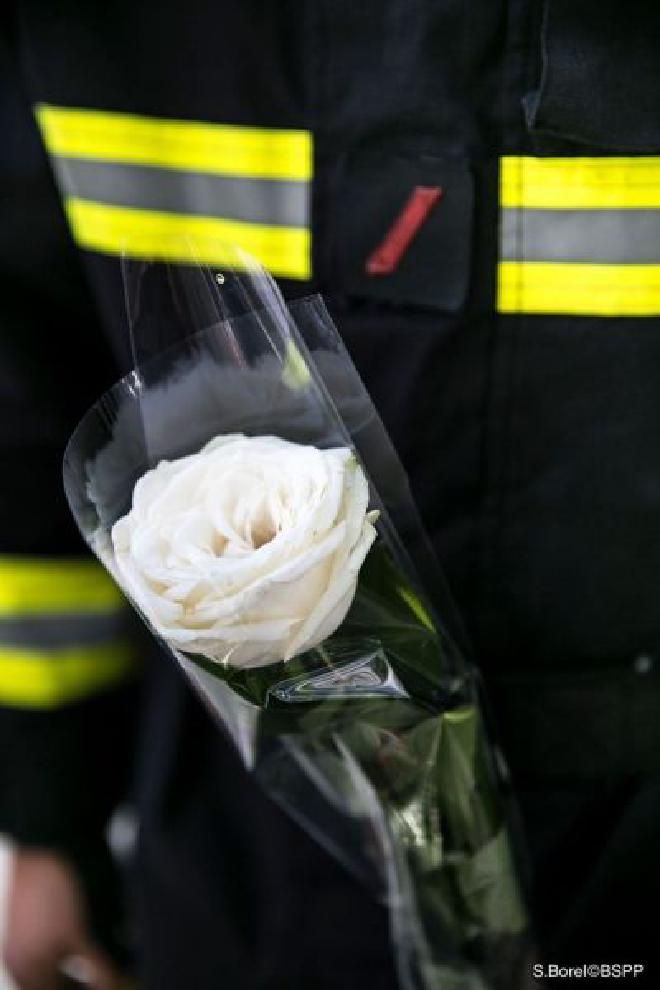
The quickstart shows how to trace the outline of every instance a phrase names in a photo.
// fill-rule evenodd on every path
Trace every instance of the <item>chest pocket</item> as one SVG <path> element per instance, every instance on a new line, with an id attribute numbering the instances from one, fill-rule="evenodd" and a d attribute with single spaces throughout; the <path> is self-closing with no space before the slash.
<path id="1" fill-rule="evenodd" d="M 333 271 L 335 284 L 352 297 L 389 303 L 417 306 L 453 314 L 462 308 L 467 298 L 472 254 L 472 222 L 474 203 L 474 179 L 466 163 L 432 156 L 408 155 L 378 150 L 356 151 L 344 161 L 337 190 L 334 222 L 336 230 Z"/>

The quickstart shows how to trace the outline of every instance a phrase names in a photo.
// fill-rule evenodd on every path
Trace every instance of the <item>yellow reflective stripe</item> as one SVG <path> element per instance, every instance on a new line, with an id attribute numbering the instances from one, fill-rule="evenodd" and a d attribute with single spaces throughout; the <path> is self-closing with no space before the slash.
<path id="1" fill-rule="evenodd" d="M 85 697 L 116 685 L 127 678 L 134 670 L 134 656 L 129 644 L 117 644 L 71 649 L 57 651 L 38 651 L 0 647 L 0 703 L 9 707 L 48 709 L 80 700 Z"/>
<path id="2" fill-rule="evenodd" d="M 56 155 L 166 167 L 174 169 L 201 170 L 211 173 L 253 177 L 308 180 L 312 174 L 312 142 L 310 133 L 302 130 L 275 129 L 152 118 L 123 113 L 57 107 L 41 103 L 35 110 L 48 152 Z"/>
<path id="3" fill-rule="evenodd" d="M 0 617 L 71 613 L 81 614 L 114 611 L 123 606 L 124 600 L 118 588 L 100 564 L 93 560 L 81 559 L 40 559 L 2 556 L 0 560 Z"/>
<path id="4" fill-rule="evenodd" d="M 238 244 L 243 250 L 252 255 L 275 275 L 304 279 L 309 278 L 311 269 L 309 230 L 302 228 L 273 226 L 108 205 L 70 197 L 65 206 L 74 237 L 79 245 L 85 248 L 111 254 L 127 253 L 134 257 L 168 261 L 196 262 L 217 265 L 236 264 L 236 254 L 232 251 L 227 257 L 223 245 Z"/>
<path id="5" fill-rule="evenodd" d="M 498 311 L 505 313 L 523 312 L 571 315 L 632 316 L 646 316 L 660 313 L 660 264 L 656 265 L 520 262 L 500 262 L 498 274 Z"/>
<path id="6" fill-rule="evenodd" d="M 500 183 L 502 207 L 544 208 L 549 209 L 626 208 L 660 208 L 660 157 L 543 158 L 520 156 L 506 156 L 501 161 Z"/>
<path id="7" fill-rule="evenodd" d="M 313 169 L 312 137 L 309 131 L 162 119 L 116 112 L 38 105 L 35 110 L 47 150 L 53 157 L 75 240 L 83 248 L 110 254 L 174 262 L 236 265 L 236 254 L 227 255 L 221 244 L 236 245 L 278 276 L 307 280 L 311 273 L 310 232 L 308 228 L 308 185 Z"/>
<path id="8" fill-rule="evenodd" d="M 505 313 L 610 316 L 648 316 L 660 314 L 660 225 L 660 157 L 583 157 L 541 158 L 526 156 L 509 156 L 502 159 L 500 177 L 501 235 L 501 259 L 498 270 L 497 309 Z"/>

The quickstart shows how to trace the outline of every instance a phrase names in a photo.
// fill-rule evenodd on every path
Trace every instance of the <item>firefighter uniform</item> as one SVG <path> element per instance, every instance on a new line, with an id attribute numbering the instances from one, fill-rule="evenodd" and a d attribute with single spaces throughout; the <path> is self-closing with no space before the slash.
<path id="1" fill-rule="evenodd" d="M 177 244 L 188 235 L 211 264 L 217 240 L 236 242 L 267 265 L 290 297 L 321 290 L 402 458 L 432 539 L 445 568 L 488 686 L 521 804 L 532 855 L 535 918 L 548 960 L 653 963 L 654 916 L 646 907 L 660 885 L 659 680 L 660 498 L 660 14 L 656 5 L 608 0 L 314 0 L 81 4 L 23 0 L 3 9 L 3 222 L 0 237 L 2 294 L 0 576 L 0 828 L 27 842 L 55 845 L 78 857 L 94 892 L 106 870 L 100 826 L 122 788 L 137 732 L 137 790 L 141 824 L 136 886 L 142 965 L 148 987 L 350 988 L 395 986 L 384 912 L 260 795 L 167 660 L 157 655 L 140 677 L 142 703 L 135 721 L 136 672 L 124 608 L 108 581 L 82 553 L 61 496 L 58 462 L 67 433 L 89 400 L 129 365 L 118 258 L 128 241 L 135 256 L 177 261 Z M 98 924 L 110 938 L 109 911 L 98 898 Z"/>

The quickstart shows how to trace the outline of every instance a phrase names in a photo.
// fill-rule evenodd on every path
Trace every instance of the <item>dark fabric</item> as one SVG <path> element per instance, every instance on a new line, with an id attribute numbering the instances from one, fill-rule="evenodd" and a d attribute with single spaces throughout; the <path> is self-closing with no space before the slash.
<path id="1" fill-rule="evenodd" d="M 138 897 L 141 971 L 145 986 L 166 990 L 231 988 L 235 990 L 336 990 L 358 990 L 367 985 L 389 990 L 397 986 L 390 946 L 386 911 L 306 834 L 271 803 L 254 780 L 247 776 L 234 750 L 183 682 L 182 674 L 161 655 L 156 660 L 143 727 L 140 800 L 141 837 L 138 858 Z"/>
<path id="2" fill-rule="evenodd" d="M 3 138 L 0 147 L 0 278 L 3 294 L 0 309 L 0 473 L 3 491 L 0 500 L 0 553 L 14 555 L 81 555 L 86 551 L 68 512 L 61 484 L 62 449 L 84 402 L 90 401 L 96 388 L 111 379 L 114 372 L 106 344 L 93 329 L 97 319 L 56 195 L 46 158 L 26 101 L 8 32 L 0 35 L 0 116 Z M 99 833 L 118 792 L 117 778 L 126 782 L 126 754 L 130 739 L 130 692 L 115 692 L 84 705 L 75 705 L 52 715 L 0 707 L 0 827 L 27 842 L 69 848 L 89 832 Z M 107 727 L 124 723 L 120 732 Z"/>
<path id="3" fill-rule="evenodd" d="M 535 775 L 555 784 L 569 778 L 590 779 L 594 782 L 632 778 L 639 774 L 660 775 L 660 736 L 656 728 L 660 709 L 660 669 L 650 656 L 641 655 L 626 668 L 623 664 L 608 670 L 566 672 L 521 671 L 490 675 L 488 687 L 497 715 L 500 733 L 507 751 L 511 754 L 516 774 L 522 778 Z"/>
<path id="4" fill-rule="evenodd" d="M 562 959 L 576 963 L 588 959 L 657 963 L 653 928 L 655 921 L 648 907 L 650 893 L 660 881 L 660 860 L 652 836 L 657 823 L 660 776 L 660 743 L 657 726 L 660 697 L 660 674 L 648 656 L 626 669 L 623 665 L 608 672 L 554 673 L 520 673 L 491 677 L 488 687 L 502 741 L 510 759 L 515 789 L 519 798 L 535 868 L 534 877 L 536 916 L 549 959 Z"/>
<path id="5" fill-rule="evenodd" d="M 82 837 L 101 832 L 117 797 L 126 788 L 126 764 L 132 751 L 134 699 L 132 688 L 104 693 L 84 702 L 66 706 L 50 713 L 0 707 L 0 745 L 3 756 L 0 762 L 0 832 L 5 831 L 30 844 L 72 849 Z"/>
<path id="6" fill-rule="evenodd" d="M 96 329 L 98 319 L 55 192 L 50 170 L 22 87 L 6 9 L 0 16 L 0 288 L 0 554 L 62 557 L 85 554 L 85 548 L 68 511 L 61 483 L 62 448 L 84 406 L 117 375 L 106 342 Z M 136 692 L 133 685 L 51 713 L 0 706 L 0 830 L 26 845 L 57 850 L 77 865 L 87 890 L 91 922 L 98 938 L 115 954 L 121 953 L 121 910 L 117 877 L 103 834 L 110 812 L 129 786 L 133 747 Z"/>
<path id="7" fill-rule="evenodd" d="M 527 96 L 526 105 L 531 130 L 604 149 L 637 152 L 657 152 L 660 147 L 660 123 L 657 110 L 660 88 L 660 8 L 654 0 L 635 0 L 631 3 L 622 3 L 618 0 L 545 0 L 540 87 Z"/>
<path id="8" fill-rule="evenodd" d="M 535 917 L 541 936 L 541 957 L 547 962 L 577 965 L 590 961 L 642 963 L 646 968 L 639 985 L 655 987 L 660 960 L 657 942 L 657 917 L 653 906 L 660 874 L 657 850 L 657 826 L 660 794 L 658 778 L 648 779 L 637 776 L 595 782 L 586 777 L 574 776 L 559 782 L 549 782 L 541 777 L 517 779 L 517 791 L 535 865 L 534 884 Z"/>
<path id="9" fill-rule="evenodd" d="M 604 670 L 620 664 L 627 668 L 639 653 L 658 656 L 660 649 L 660 612 L 656 606 L 656 590 L 660 568 L 660 526 L 657 500 L 660 489 L 660 463 L 654 453 L 660 445 L 660 411 L 656 383 L 660 370 L 659 319 L 512 316 L 499 319 L 492 357 L 483 487 L 482 534 L 478 596 L 467 603 L 468 625 L 489 670 Z"/>
<path id="10" fill-rule="evenodd" d="M 0 503 L 0 549 L 2 553 L 48 555 L 82 554 L 85 549 L 66 505 L 60 479 L 63 446 L 86 404 L 93 402 L 100 388 L 108 388 L 117 374 L 107 343 L 98 331 L 98 317 L 75 252 L 20 74 L 8 24 L 0 24 L 0 73 L 0 123 L 3 131 L 0 146 L 0 277 L 2 281 L 2 303 L 0 309 L 0 476 L 3 482 Z M 44 512 L 43 493 L 48 491 L 48 509 Z"/>
<path id="11" fill-rule="evenodd" d="M 573 119 L 602 147 L 644 147 L 653 134 L 643 109 L 654 69 L 639 45 L 654 38 L 656 15 L 650 8 L 584 4 L 553 4 L 547 26 L 553 64 L 529 133 L 522 100 L 538 85 L 542 5 L 534 0 L 336 0 L 222 3 L 67 3 L 18 2 L 18 38 L 30 100 L 205 121 L 314 130 L 313 240 L 314 278 L 310 283 L 284 283 L 285 293 L 321 289 L 404 461 L 429 532 L 450 580 L 488 683 L 522 803 L 536 871 L 535 913 L 550 962 L 588 950 L 593 959 L 612 960 L 618 951 L 650 964 L 655 942 L 644 906 L 657 892 L 657 751 L 660 727 L 644 659 L 660 658 L 660 561 L 658 452 L 660 320 L 497 316 L 494 311 L 497 246 L 498 157 L 504 153 L 534 154 L 551 146 L 544 129 L 573 137 Z M 143 819 L 137 885 L 143 936 L 143 966 L 148 990 L 240 988 L 391 986 L 394 978 L 383 912 L 259 793 L 162 656 L 146 692 L 137 787 Z M 18 424 L 45 408 L 32 433 L 48 439 L 48 459 L 25 454 L 25 462 L 47 464 L 39 484 L 58 501 L 55 452 L 71 411 L 83 412 L 82 382 L 99 391 L 96 376 L 112 376 L 111 361 L 99 354 L 103 327 L 125 370 L 128 360 L 117 260 L 83 252 L 95 309 L 78 275 L 49 277 L 70 253 L 50 184 L 43 205 L 25 186 L 33 153 L 20 149 L 11 166 L 13 229 L 2 255 L 3 316 L 11 314 L 10 353 L 18 347 L 24 372 L 2 381 L 8 396 L 20 381 L 27 397 L 5 423 L 19 453 L 28 443 Z M 382 280 L 375 299 L 358 273 L 376 230 L 382 197 L 382 234 L 393 221 L 390 194 L 433 174 L 440 160 L 473 177 L 473 199 L 459 196 L 451 227 L 425 246 L 424 267 L 402 285 Z M 1 541 L 10 548 L 65 545 L 63 515 L 44 507 L 35 525 L 27 467 L 3 503 Z M 596 73 L 593 54 L 634 30 L 639 43 L 621 44 Z M 72 339 L 95 379 L 66 371 Z M 60 335 L 35 338 L 45 298 Z M 60 393 L 56 376 L 67 382 L 70 407 L 51 433 Z M 56 228 L 54 246 L 34 264 L 32 203 L 41 253 Z M 11 742 L 12 751 L 31 750 L 27 721 Z M 25 498 L 26 518 L 10 523 Z M 550 118 L 552 103 L 569 121 Z M 57 741 L 63 755 L 76 745 Z"/>

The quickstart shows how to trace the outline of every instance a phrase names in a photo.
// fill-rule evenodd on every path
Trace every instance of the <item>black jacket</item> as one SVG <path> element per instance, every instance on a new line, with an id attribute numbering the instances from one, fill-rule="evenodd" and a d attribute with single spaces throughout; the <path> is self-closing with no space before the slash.
<path id="1" fill-rule="evenodd" d="M 208 223 L 261 254 L 290 297 L 321 290 L 405 464 L 422 514 L 455 594 L 488 686 L 522 805 L 533 855 L 538 923 L 551 960 L 650 961 L 654 937 L 646 903 L 660 879 L 654 839 L 660 819 L 658 698 L 660 547 L 660 126 L 657 119 L 659 14 L 650 3 L 634 18 L 624 18 L 614 0 L 576 5 L 563 0 L 385 0 L 300 2 L 48 4 L 26 0 L 4 13 L 7 80 L 3 98 L 1 269 L 2 291 L 1 546 L 9 561 L 81 554 L 60 490 L 59 457 L 68 432 L 88 401 L 129 365 L 117 254 L 123 224 L 140 224 L 149 249 L 166 243 L 171 224 Z M 383 913 L 258 793 L 174 670 L 157 656 L 143 681 L 137 789 L 142 822 L 137 895 L 148 987 L 355 987 L 393 982 Z M 132 696 L 124 663 L 112 684 L 42 705 L 2 693 L 0 826 L 28 841 L 54 844 L 97 863 L 94 838 L 119 790 L 130 750 Z M 390 273 L 370 274 L 369 260 L 419 186 L 441 190 L 441 198 Z M 23 660 L 34 654 L 35 622 L 22 624 Z M 43 149 L 47 151 L 69 224 L 68 234 Z M 41 145 L 28 115 L 36 106 Z"/>

